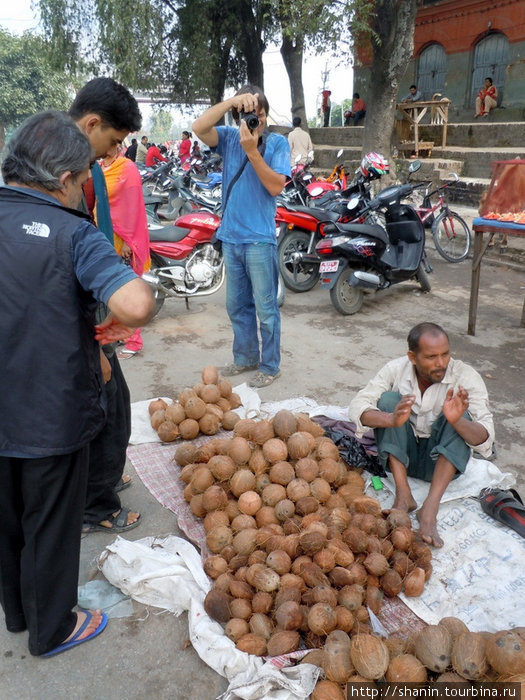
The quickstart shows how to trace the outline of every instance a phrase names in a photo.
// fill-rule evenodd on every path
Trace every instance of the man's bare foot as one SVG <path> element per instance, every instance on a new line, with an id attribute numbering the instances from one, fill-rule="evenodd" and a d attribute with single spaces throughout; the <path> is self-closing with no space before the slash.
<path id="1" fill-rule="evenodd" d="M 128 510 L 127 514 L 127 518 L 125 526 L 128 526 L 138 521 L 140 517 L 140 513 L 136 513 Z M 104 520 L 99 523 L 102 527 L 106 527 L 109 530 L 113 529 L 114 525 L 110 520 Z M 112 516 L 115 520 L 118 517 L 121 511 L 120 510 L 112 514 Z"/>
<path id="2" fill-rule="evenodd" d="M 101 610 L 91 610 L 92 617 L 85 629 L 81 633 L 78 638 L 79 641 L 84 639 L 95 631 L 100 625 L 102 618 L 102 614 Z M 76 613 L 77 617 L 77 622 L 72 632 L 62 643 L 66 643 L 71 640 L 84 622 L 86 621 L 87 615 L 83 610 Z"/>
<path id="3" fill-rule="evenodd" d="M 410 512 L 414 511 L 417 507 L 417 503 L 413 497 L 410 491 L 407 493 L 397 491 L 394 502 L 392 508 L 401 510 L 405 512 Z"/>
<path id="4" fill-rule="evenodd" d="M 419 534 L 424 542 L 436 548 L 441 548 L 444 543 L 441 537 L 439 536 L 437 526 L 436 513 L 427 512 L 424 504 L 416 516 L 420 524 Z"/>

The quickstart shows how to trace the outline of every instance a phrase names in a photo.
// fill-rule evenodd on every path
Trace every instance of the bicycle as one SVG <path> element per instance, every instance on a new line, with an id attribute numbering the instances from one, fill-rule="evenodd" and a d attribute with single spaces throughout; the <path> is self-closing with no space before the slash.
<path id="1" fill-rule="evenodd" d="M 472 242 L 471 232 L 466 222 L 455 212 L 451 211 L 443 195 L 443 191 L 459 178 L 456 173 L 450 173 L 451 179 L 430 192 L 429 189 L 432 183 L 428 183 L 424 195 L 422 205 L 414 207 L 425 228 L 431 228 L 434 244 L 439 254 L 447 261 L 453 263 L 461 262 L 467 258 Z M 439 192 L 438 202 L 432 205 L 431 197 Z M 434 212 L 439 209 L 439 213 L 434 217 Z"/>

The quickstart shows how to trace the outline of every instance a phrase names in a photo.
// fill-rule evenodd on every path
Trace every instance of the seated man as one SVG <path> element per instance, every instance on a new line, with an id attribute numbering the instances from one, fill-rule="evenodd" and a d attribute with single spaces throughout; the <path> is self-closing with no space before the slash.
<path id="1" fill-rule="evenodd" d="M 430 482 L 429 493 L 418 513 L 422 540 L 438 548 L 444 544 L 437 531 L 437 514 L 441 498 L 451 480 L 464 472 L 473 447 L 486 459 L 491 455 L 494 436 L 493 420 L 488 404 L 487 390 L 481 377 L 472 367 L 450 357 L 448 336 L 442 328 L 435 323 L 425 322 L 415 326 L 408 334 L 408 354 L 386 364 L 349 405 L 349 417 L 357 426 L 356 437 L 360 438 L 368 427 L 374 429 L 380 463 L 391 471 L 397 489 L 393 507 L 408 511 L 416 510 L 417 504 L 411 492 L 407 476 L 418 478 Z"/>
<path id="2" fill-rule="evenodd" d="M 366 116 L 366 105 L 364 101 L 360 96 L 358 92 L 353 93 L 353 99 L 351 109 L 350 111 L 345 112 L 345 126 L 349 126 L 351 119 L 354 126 L 357 126 L 360 120 Z"/>
<path id="3" fill-rule="evenodd" d="M 415 84 L 412 84 L 409 89 L 409 93 L 404 97 L 402 98 L 401 102 L 416 102 L 422 100 L 422 95 Z"/>

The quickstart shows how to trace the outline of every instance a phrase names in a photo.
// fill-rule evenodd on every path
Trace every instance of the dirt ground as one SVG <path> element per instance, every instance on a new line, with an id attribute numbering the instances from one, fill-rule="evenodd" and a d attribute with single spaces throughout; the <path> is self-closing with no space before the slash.
<path id="1" fill-rule="evenodd" d="M 368 297 L 362 310 L 354 316 L 342 317 L 333 308 L 327 291 L 318 286 L 305 294 L 288 293 L 282 311 L 282 377 L 272 385 L 259 391 L 262 400 L 277 400 L 306 395 L 321 404 L 347 405 L 354 394 L 383 363 L 406 352 L 406 334 L 414 324 L 428 319 L 444 326 L 450 334 L 452 355 L 476 366 L 486 381 L 495 418 L 498 467 L 515 475 L 520 492 L 525 495 L 523 456 L 525 452 L 525 404 L 524 387 L 525 329 L 519 326 L 525 292 L 525 267 L 517 265 L 525 259 L 523 242 L 511 238 L 509 252 L 504 256 L 492 252 L 482 266 L 476 336 L 466 335 L 472 260 L 455 265 L 445 262 L 436 252 L 430 239 L 427 252 L 434 269 L 431 276 L 432 292 L 423 295 L 416 283 L 407 282 Z M 28 655 L 26 634 L 10 634 L 0 629 L 0 686 L 2 697 L 107 700 L 118 695 L 129 700 L 156 698 L 211 700 L 227 688 L 227 683 L 204 664 L 187 642 L 186 616 L 177 617 L 136 604 L 133 618 L 111 620 L 106 631 L 96 640 L 50 660 L 36 659 Z M 158 317 L 143 331 L 144 352 L 122 363 L 134 402 L 160 395 L 175 396 L 179 390 L 198 381 L 205 364 L 223 365 L 231 361 L 231 330 L 224 306 L 224 289 L 215 295 L 190 302 L 188 310 L 183 300 L 168 300 Z M 161 507 L 135 476 L 133 487 L 122 493 L 123 505 L 142 511 L 142 524 L 126 536 L 132 541 L 149 535 L 179 534 L 174 514 Z M 83 538 L 80 584 L 97 574 L 94 560 L 114 537 L 101 532 Z"/>

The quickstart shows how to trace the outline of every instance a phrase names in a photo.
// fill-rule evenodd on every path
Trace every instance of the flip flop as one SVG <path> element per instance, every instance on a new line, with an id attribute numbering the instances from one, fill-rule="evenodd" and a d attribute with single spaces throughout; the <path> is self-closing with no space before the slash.
<path id="1" fill-rule="evenodd" d="M 520 496 L 516 490 L 512 489 L 506 490 L 486 488 L 479 493 L 479 500 L 482 510 L 490 516 L 515 531 L 524 538 L 525 536 L 525 507 Z"/>
<path id="2" fill-rule="evenodd" d="M 131 477 L 129 477 L 127 481 L 124 481 L 122 477 L 115 487 L 115 492 L 120 492 L 126 489 L 132 485 L 133 481 Z"/>
<path id="3" fill-rule="evenodd" d="M 94 532 L 119 533 L 126 532 L 137 527 L 140 523 L 140 514 L 135 522 L 128 524 L 127 521 L 128 515 L 131 511 L 129 509 L 122 507 L 119 513 L 115 516 L 111 515 L 103 519 L 111 522 L 111 527 L 107 527 L 98 523 L 84 523 L 82 530 L 82 534 L 88 534 Z"/>
<path id="4" fill-rule="evenodd" d="M 103 612 L 100 624 L 93 632 L 83 639 L 79 639 L 79 637 L 89 624 L 93 616 L 92 612 L 87 610 L 83 610 L 86 614 L 86 618 L 85 620 L 71 639 L 58 646 L 42 655 L 44 657 L 50 657 L 56 655 L 90 640 L 99 635 L 106 627 L 108 620 L 107 615 Z"/>

